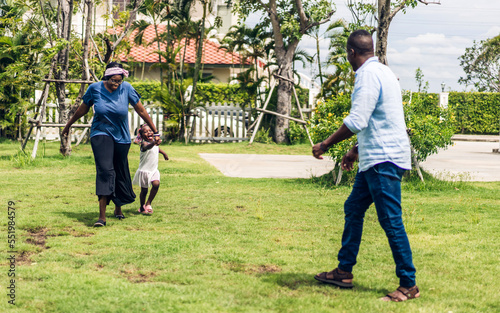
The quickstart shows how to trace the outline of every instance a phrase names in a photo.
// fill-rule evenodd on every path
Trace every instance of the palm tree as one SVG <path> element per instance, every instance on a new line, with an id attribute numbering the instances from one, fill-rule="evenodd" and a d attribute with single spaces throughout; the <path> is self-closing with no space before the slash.
<path id="1" fill-rule="evenodd" d="M 345 49 L 349 35 L 353 29 L 353 25 L 347 23 L 346 21 L 339 19 L 330 24 L 326 31 L 327 37 L 330 41 L 329 48 L 330 52 L 327 59 L 327 66 L 335 66 L 335 72 L 327 76 L 327 80 L 322 85 L 320 96 L 327 97 L 332 94 L 340 92 L 350 92 L 354 83 L 354 73 L 347 59 L 347 55 Z"/>
<path id="2" fill-rule="evenodd" d="M 316 47 L 316 52 L 314 56 L 312 57 L 316 59 L 316 63 L 318 68 L 318 73 L 317 77 L 321 78 L 320 79 L 320 84 L 322 87 L 323 83 L 323 76 L 321 63 L 320 50 L 320 41 L 322 37 L 319 32 L 320 28 L 318 25 L 317 27 L 313 28 L 309 34 L 306 35 L 308 35 L 314 39 L 315 39 Z"/>
<path id="3" fill-rule="evenodd" d="M 156 41 L 157 47 L 159 53 L 161 50 L 161 42 L 159 32 L 159 25 L 164 22 L 168 19 L 169 10 L 169 6 L 167 2 L 152 0 L 145 0 L 139 8 L 138 12 L 151 18 L 153 22 L 151 23 L 143 20 L 134 22 L 132 29 L 133 30 L 137 29 L 138 31 L 134 40 L 138 44 L 144 44 L 143 37 L 145 30 L 151 25 L 153 25 L 155 33 L 155 39 L 151 42 L 145 44 L 149 45 Z M 163 89 L 163 74 L 162 67 L 160 67 L 160 71 L 161 85 Z M 158 56 L 158 63 L 161 64 L 162 62 L 160 53 Z"/>
<path id="4" fill-rule="evenodd" d="M 261 24 L 259 24 L 252 28 L 246 27 L 247 26 L 242 24 L 240 25 L 231 26 L 230 30 L 223 39 L 223 47 L 229 51 L 236 51 L 245 58 L 250 58 L 254 64 L 255 80 L 258 81 L 259 79 L 258 69 L 259 65 L 259 59 L 266 59 L 270 53 L 271 47 L 269 44 L 272 40 L 272 33 L 264 28 Z"/>

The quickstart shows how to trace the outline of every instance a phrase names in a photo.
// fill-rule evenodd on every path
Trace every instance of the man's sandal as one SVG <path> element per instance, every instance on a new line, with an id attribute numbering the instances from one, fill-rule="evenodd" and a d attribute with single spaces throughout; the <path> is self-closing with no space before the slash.
<path id="1" fill-rule="evenodd" d="M 314 276 L 315 279 L 321 282 L 335 285 L 344 288 L 353 288 L 353 283 L 352 285 L 353 277 L 352 273 L 343 271 L 337 268 L 329 272 L 324 272 Z"/>
<path id="2" fill-rule="evenodd" d="M 383 301 L 390 302 L 390 301 L 397 302 L 402 302 L 407 300 L 414 299 L 420 297 L 420 295 L 419 288 L 415 285 L 414 287 L 408 288 L 402 287 L 398 287 L 396 291 L 388 294 L 384 297 L 380 299 Z"/>

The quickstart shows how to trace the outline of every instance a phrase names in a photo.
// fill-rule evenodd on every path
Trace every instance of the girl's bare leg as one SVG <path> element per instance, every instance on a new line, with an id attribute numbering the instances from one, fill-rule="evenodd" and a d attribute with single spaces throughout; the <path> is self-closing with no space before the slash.
<path id="1" fill-rule="evenodd" d="M 152 186 L 151 191 L 149 195 L 148 200 L 146 203 L 146 205 L 151 205 L 151 204 L 155 197 L 158 191 L 160 185 L 160 181 L 156 180 L 152 182 Z"/>
<path id="2" fill-rule="evenodd" d="M 139 198 L 140 198 L 140 205 L 141 211 L 144 211 L 144 206 L 146 201 L 146 197 L 148 192 L 148 188 L 142 188 L 141 186 L 141 190 Z"/>

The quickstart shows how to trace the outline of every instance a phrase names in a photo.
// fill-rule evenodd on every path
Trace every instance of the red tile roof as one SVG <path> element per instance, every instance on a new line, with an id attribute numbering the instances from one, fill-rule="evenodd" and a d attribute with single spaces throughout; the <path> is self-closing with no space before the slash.
<path id="1" fill-rule="evenodd" d="M 129 54 L 122 53 L 119 55 L 120 61 L 125 62 L 130 61 L 152 63 L 158 63 L 159 57 L 156 52 L 158 48 L 157 42 L 151 43 L 155 36 L 154 26 L 150 25 L 145 31 L 143 37 L 144 45 L 137 45 L 132 42 L 139 30 L 134 30 L 128 37 L 130 43 L 132 43 L 132 47 Z M 202 63 L 206 65 L 225 65 L 240 64 L 243 58 L 237 53 L 232 53 L 220 48 L 220 45 L 209 40 L 204 40 Z M 185 58 L 184 62 L 188 64 L 194 64 L 196 60 L 196 53 L 195 40 L 193 39 L 187 42 Z M 176 57 L 176 61 L 180 63 L 180 59 L 184 52 L 185 39 L 182 39 L 181 44 L 182 48 Z M 158 25 L 158 30 L 159 34 L 163 33 L 166 29 L 166 25 Z M 166 45 L 161 42 L 160 49 L 165 52 Z M 251 60 L 247 59 L 245 64 L 251 64 Z M 259 66 L 263 67 L 263 63 L 259 61 Z M 176 42 L 174 49 L 179 45 Z M 165 62 L 165 60 L 162 56 L 162 61 Z"/>

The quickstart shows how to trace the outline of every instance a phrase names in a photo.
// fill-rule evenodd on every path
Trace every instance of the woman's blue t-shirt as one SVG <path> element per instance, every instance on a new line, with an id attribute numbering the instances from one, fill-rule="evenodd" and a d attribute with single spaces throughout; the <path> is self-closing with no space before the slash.
<path id="1" fill-rule="evenodd" d="M 82 99 L 84 103 L 90 107 L 94 104 L 94 117 L 91 128 L 90 136 L 105 135 L 112 137 L 116 143 L 130 144 L 131 140 L 129 128 L 128 115 L 128 104 L 134 106 L 140 101 L 140 96 L 128 82 L 124 82 L 112 93 L 105 88 L 103 81 L 101 81 L 90 85 Z"/>

